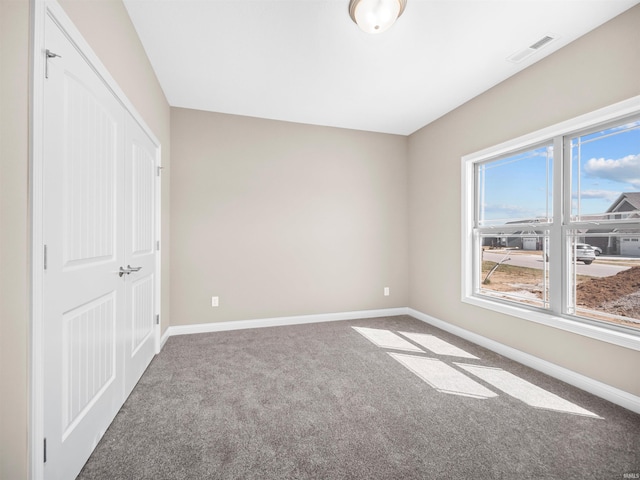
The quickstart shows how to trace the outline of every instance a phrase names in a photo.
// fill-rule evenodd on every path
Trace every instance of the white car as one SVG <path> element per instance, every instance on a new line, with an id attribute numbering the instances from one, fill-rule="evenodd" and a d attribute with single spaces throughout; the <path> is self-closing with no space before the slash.
<path id="1" fill-rule="evenodd" d="M 602 254 L 602 249 L 599 247 L 591 245 L 589 245 L 594 251 L 595 255 L 598 256 Z"/>
<path id="2" fill-rule="evenodd" d="M 596 253 L 594 247 L 587 244 L 579 243 L 575 245 L 575 260 L 580 261 L 589 266 L 596 258 Z M 549 261 L 548 253 L 545 257 L 545 261 Z"/>
<path id="3" fill-rule="evenodd" d="M 591 264 L 596 258 L 595 248 L 587 244 L 577 243 L 579 244 L 575 244 L 575 255 L 576 261 L 581 261 L 587 265 Z"/>

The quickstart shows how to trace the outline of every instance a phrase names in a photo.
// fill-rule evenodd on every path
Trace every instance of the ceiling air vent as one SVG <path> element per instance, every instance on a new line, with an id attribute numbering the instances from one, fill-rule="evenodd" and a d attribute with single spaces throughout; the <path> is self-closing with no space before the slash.
<path id="1" fill-rule="evenodd" d="M 507 61 L 514 63 L 519 63 L 537 52 L 544 47 L 548 45 L 559 37 L 549 34 L 547 34 L 528 47 L 525 48 L 507 57 Z"/>

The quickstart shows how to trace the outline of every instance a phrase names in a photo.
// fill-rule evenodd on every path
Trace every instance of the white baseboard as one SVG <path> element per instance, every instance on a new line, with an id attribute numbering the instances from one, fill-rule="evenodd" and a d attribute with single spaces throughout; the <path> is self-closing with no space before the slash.
<path id="1" fill-rule="evenodd" d="M 181 326 L 172 326 L 167 329 L 161 340 L 161 349 L 170 336 L 179 335 L 216 332 L 256 328 L 304 324 L 369 318 L 405 315 L 409 312 L 406 307 L 334 313 L 269 318 L 200 324 L 187 325 Z"/>
<path id="2" fill-rule="evenodd" d="M 417 319 L 469 341 L 564 382 L 574 386 L 627 409 L 640 414 L 640 397 L 634 395 L 606 384 L 516 349 L 438 319 L 413 309 L 407 307 L 407 314 Z"/>
<path id="3" fill-rule="evenodd" d="M 164 346 L 171 335 L 171 333 L 170 331 L 172 327 L 168 327 L 164 334 L 161 336 L 159 350 L 157 353 L 161 353 L 160 352 Z"/>

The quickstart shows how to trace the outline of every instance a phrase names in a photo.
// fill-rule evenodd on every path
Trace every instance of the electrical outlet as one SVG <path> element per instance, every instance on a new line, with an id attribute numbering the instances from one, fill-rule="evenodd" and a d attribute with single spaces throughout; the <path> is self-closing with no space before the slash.
<path id="1" fill-rule="evenodd" d="M 212 296 L 211 299 L 211 306 L 214 307 L 218 307 L 219 305 L 219 297 L 217 296 Z"/>
<path id="2" fill-rule="evenodd" d="M 390 291 L 389 287 L 384 287 L 384 296 L 388 296 L 390 295 Z"/>

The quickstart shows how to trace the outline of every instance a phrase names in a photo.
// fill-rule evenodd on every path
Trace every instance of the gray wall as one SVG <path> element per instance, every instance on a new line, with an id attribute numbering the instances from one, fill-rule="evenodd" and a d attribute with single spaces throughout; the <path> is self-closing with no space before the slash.
<path id="1" fill-rule="evenodd" d="M 640 360 L 640 352 L 612 345 L 461 303 L 461 156 L 468 154 L 640 94 L 640 5 L 632 9 L 413 134 L 409 139 L 410 215 L 410 307 L 639 396 L 640 376 L 637 371 Z"/>
<path id="2" fill-rule="evenodd" d="M 407 138 L 403 137 L 172 108 L 172 200 L 171 325 L 190 324 L 407 306 L 408 301 Z M 211 295 L 220 296 L 220 307 L 211 308 Z M 384 286 L 390 287 L 391 296 L 383 296 Z"/>
<path id="3" fill-rule="evenodd" d="M 29 306 L 28 244 L 29 240 L 28 171 L 28 41 L 29 8 L 27 0 L 11 1 L 0 1 L 0 479 L 17 479 L 26 478 L 27 445 L 27 406 Z"/>
<path id="4" fill-rule="evenodd" d="M 28 133 L 29 83 L 29 2 L 25 0 L 1 0 L 0 6 L 0 200 L 0 393 L 0 479 L 26 479 L 28 470 L 28 419 L 29 339 L 30 241 Z M 169 232 L 170 118 L 169 107 L 121 0 L 64 1 L 60 3 L 163 145 L 162 160 L 168 174 L 163 180 L 163 255 L 162 259 L 164 328 L 169 324 Z"/>

